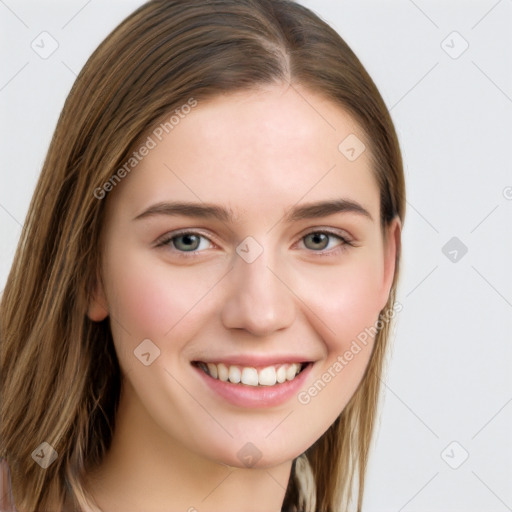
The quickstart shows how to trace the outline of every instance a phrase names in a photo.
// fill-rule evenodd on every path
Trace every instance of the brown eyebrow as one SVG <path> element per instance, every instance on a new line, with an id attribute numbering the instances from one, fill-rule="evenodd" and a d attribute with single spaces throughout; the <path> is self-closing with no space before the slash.
<path id="1" fill-rule="evenodd" d="M 205 203 L 175 202 L 160 202 L 149 207 L 132 220 L 142 219 L 148 217 L 158 215 L 182 216 L 200 218 L 215 219 L 225 223 L 234 222 L 235 218 L 234 212 L 230 209 L 217 205 Z M 289 223 L 304 220 L 323 217 L 337 213 L 355 213 L 373 220 L 371 214 L 360 204 L 354 201 L 346 199 L 337 199 L 308 203 L 303 205 L 292 207 L 285 215 L 283 221 Z"/>
<path id="2" fill-rule="evenodd" d="M 336 200 L 332 200 L 309 203 L 291 209 L 290 212 L 285 215 L 284 222 L 293 222 L 306 219 L 318 218 L 338 213 L 355 213 L 366 217 L 373 221 L 373 219 L 369 211 L 360 204 L 354 201 L 346 199 L 338 199 Z"/>

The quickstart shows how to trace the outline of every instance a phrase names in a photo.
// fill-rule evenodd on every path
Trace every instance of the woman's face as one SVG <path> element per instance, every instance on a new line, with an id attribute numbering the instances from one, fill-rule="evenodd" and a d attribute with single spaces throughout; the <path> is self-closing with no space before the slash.
<path id="1" fill-rule="evenodd" d="M 182 110 L 167 133 L 161 126 L 140 139 L 147 149 L 139 151 L 128 174 L 109 195 L 104 229 L 102 279 L 88 313 L 92 320 L 102 320 L 108 311 L 115 346 L 123 376 L 124 400 L 171 443 L 210 460 L 234 466 L 267 467 L 293 459 L 310 447 L 330 426 L 353 395 L 364 374 L 374 343 L 371 335 L 391 288 L 399 229 L 398 220 L 388 228 L 388 244 L 380 227 L 379 189 L 371 168 L 368 145 L 360 128 L 340 107 L 302 88 L 271 86 L 258 92 L 232 93 Z"/>

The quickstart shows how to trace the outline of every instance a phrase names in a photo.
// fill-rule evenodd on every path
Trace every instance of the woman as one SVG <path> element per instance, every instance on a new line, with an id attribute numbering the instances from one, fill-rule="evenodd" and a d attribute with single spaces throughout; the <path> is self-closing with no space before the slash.
<path id="1" fill-rule="evenodd" d="M 64 106 L 33 199 L 1 302 L 2 452 L 12 476 L 11 506 L 22 512 L 39 510 L 130 511 L 196 510 L 309 511 L 360 510 L 390 320 L 396 313 L 395 295 L 405 203 L 403 170 L 396 133 L 384 103 L 371 78 L 340 36 L 308 9 L 288 0 L 250 0 L 180 1 L 156 0 L 144 4 L 109 35 L 84 66 Z"/>

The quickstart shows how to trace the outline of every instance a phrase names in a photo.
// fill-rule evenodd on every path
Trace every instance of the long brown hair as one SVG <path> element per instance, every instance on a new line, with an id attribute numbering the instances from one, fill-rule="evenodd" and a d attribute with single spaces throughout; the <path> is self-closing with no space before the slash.
<path id="1" fill-rule="evenodd" d="M 380 188 L 382 227 L 397 216 L 403 221 L 405 210 L 405 188 L 399 143 L 389 113 L 372 79 L 339 34 L 310 10 L 290 0 L 155 0 L 145 3 L 118 26 L 93 53 L 79 75 L 64 105 L 31 203 L 1 302 L 0 318 L 2 394 L 1 453 L 11 468 L 14 494 L 22 511 L 40 511 L 56 505 L 60 511 L 67 504 L 78 510 L 88 504 L 84 478 L 89 469 L 99 464 L 111 443 L 120 388 L 121 376 L 108 321 L 94 323 L 85 315 L 100 264 L 100 237 L 106 199 L 98 199 L 97 193 L 129 157 L 136 141 L 162 118 L 193 99 L 198 102 L 221 94 L 252 89 L 265 84 L 298 84 L 342 106 L 357 121 L 367 137 L 375 176 Z M 300 467 L 295 460 L 282 510 L 308 509 L 314 501 L 316 511 L 334 512 L 349 501 L 357 480 L 357 509 L 361 508 L 366 468 L 378 402 L 379 389 L 390 324 L 384 321 L 375 339 L 375 347 L 361 384 L 344 410 L 324 435 L 303 456 L 308 462 L 315 482 L 308 506 L 299 488 Z M 57 451 L 57 459 L 45 470 L 33 461 L 32 451 L 44 441 Z M 386 310 L 394 306 L 400 251 L 398 247 L 395 275 Z"/>

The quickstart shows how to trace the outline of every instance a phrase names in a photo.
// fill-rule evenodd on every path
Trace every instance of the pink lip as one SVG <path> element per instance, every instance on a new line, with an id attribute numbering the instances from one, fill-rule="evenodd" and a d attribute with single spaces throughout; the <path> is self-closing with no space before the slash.
<path id="1" fill-rule="evenodd" d="M 249 408 L 266 408 L 279 405 L 284 403 L 297 394 L 303 385 L 314 364 L 308 364 L 304 370 L 292 380 L 273 386 L 252 386 L 221 381 L 208 375 L 202 370 L 194 365 L 191 367 L 198 373 L 209 389 L 235 406 Z"/>

